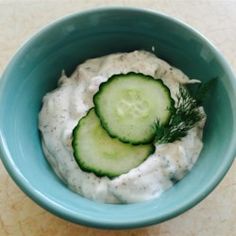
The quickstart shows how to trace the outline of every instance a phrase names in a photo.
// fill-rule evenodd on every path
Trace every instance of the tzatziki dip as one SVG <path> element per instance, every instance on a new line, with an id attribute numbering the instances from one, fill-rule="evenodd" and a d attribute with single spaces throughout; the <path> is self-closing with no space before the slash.
<path id="1" fill-rule="evenodd" d="M 44 95 L 42 108 L 39 114 L 39 129 L 42 135 L 42 145 L 45 156 L 58 177 L 73 191 L 91 200 L 107 203 L 131 203 L 149 200 L 157 197 L 184 177 L 191 169 L 198 158 L 203 146 L 202 140 L 203 130 L 206 118 L 203 108 L 195 104 L 193 99 L 180 88 L 192 83 L 200 83 L 196 80 L 191 80 L 181 71 L 147 51 L 135 51 L 128 53 L 117 53 L 88 60 L 78 66 L 69 78 L 63 71 L 58 83 L 58 88 Z M 182 110 L 180 98 L 187 108 L 192 110 L 188 112 Z M 179 121 L 179 117 L 186 117 L 187 121 Z"/>

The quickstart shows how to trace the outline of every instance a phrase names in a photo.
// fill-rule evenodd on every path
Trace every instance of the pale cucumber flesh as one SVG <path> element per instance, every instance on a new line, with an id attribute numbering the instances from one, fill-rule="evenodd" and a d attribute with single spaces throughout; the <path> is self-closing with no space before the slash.
<path id="1" fill-rule="evenodd" d="M 98 176 L 107 176 L 111 178 L 118 176 L 125 173 L 141 164 L 154 150 L 154 146 L 150 144 L 146 145 L 134 145 L 120 142 L 119 140 L 111 137 L 109 135 L 103 128 L 94 110 L 95 109 L 91 109 L 86 116 L 81 119 L 76 127 L 73 132 L 73 139 L 72 144 L 75 158 L 77 162 L 82 170 L 95 173 Z"/>
<path id="2" fill-rule="evenodd" d="M 130 73 L 125 75 L 115 75 L 106 82 L 101 85 L 99 90 L 94 97 L 95 110 L 101 121 L 102 125 L 112 137 L 115 137 L 124 142 L 128 142 L 134 144 L 142 144 L 149 143 L 153 140 L 155 133 L 155 122 L 159 122 L 163 124 L 167 123 L 171 114 L 171 109 L 173 106 L 173 100 L 171 97 L 169 89 L 161 80 L 150 77 L 142 74 Z"/>

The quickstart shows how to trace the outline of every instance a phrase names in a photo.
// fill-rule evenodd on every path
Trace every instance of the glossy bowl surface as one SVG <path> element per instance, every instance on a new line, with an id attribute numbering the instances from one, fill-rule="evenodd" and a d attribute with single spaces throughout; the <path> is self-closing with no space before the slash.
<path id="1" fill-rule="evenodd" d="M 47 26 L 25 43 L 18 51 L 10 62 L 1 78 L 0 95 L 0 135 L 1 157 L 4 164 L 9 173 L 22 190 L 36 202 L 49 211 L 69 221 L 94 227 L 107 228 L 129 228 L 140 227 L 158 223 L 176 216 L 192 207 L 208 195 L 224 176 L 233 161 L 236 147 L 236 111 L 235 107 L 236 95 L 236 81 L 231 69 L 225 60 L 215 47 L 205 38 L 190 27 L 170 17 L 153 11 L 131 8 L 104 8 L 83 12 L 65 17 Z M 67 75 L 71 74 L 77 65 L 87 59 L 117 52 L 125 52 L 140 49 L 150 51 L 154 48 L 157 55 L 183 71 L 190 77 L 204 81 L 217 77 L 217 81 L 205 106 L 208 118 L 203 140 L 204 148 L 195 166 L 187 176 L 159 198 L 154 200 L 135 204 L 119 205 L 97 203 L 79 196 L 68 189 L 55 175 L 45 159 L 42 151 L 39 133 L 37 128 L 39 111 L 45 94 L 55 88 L 62 70 L 65 70 Z"/>

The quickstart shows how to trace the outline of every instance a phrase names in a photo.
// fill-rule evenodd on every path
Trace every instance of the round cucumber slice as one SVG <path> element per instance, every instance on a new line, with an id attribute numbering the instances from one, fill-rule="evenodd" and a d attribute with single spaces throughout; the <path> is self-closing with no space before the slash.
<path id="1" fill-rule="evenodd" d="M 154 146 L 149 144 L 150 145 L 134 145 L 120 142 L 118 139 L 112 138 L 109 135 L 102 127 L 100 121 L 97 116 L 93 109 L 91 109 L 86 116 L 81 119 L 78 124 L 75 128 L 73 132 L 73 136 L 72 145 L 74 152 L 75 159 L 82 170 L 89 172 L 92 172 L 98 176 L 106 176 L 110 178 L 113 178 L 120 175 L 125 173 L 141 164 L 150 154 L 154 152 Z"/>
<path id="2" fill-rule="evenodd" d="M 94 97 L 95 110 L 101 121 L 102 125 L 112 137 L 115 137 L 124 142 L 128 142 L 134 144 L 143 144 L 152 142 L 155 135 L 155 122 L 159 121 L 161 125 L 168 122 L 171 114 L 171 109 L 174 103 L 171 97 L 169 89 L 160 79 L 154 79 L 153 77 L 141 74 L 132 73 L 116 75 L 112 76 L 107 82 L 101 84 L 99 90 Z"/>

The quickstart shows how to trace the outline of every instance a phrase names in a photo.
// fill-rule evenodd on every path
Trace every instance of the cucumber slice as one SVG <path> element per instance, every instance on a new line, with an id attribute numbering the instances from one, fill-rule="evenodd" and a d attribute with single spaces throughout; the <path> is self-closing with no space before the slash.
<path id="1" fill-rule="evenodd" d="M 174 106 L 174 102 L 170 94 L 168 87 L 163 84 L 162 80 L 153 78 L 153 77 L 131 72 L 127 74 L 114 75 L 106 82 L 101 84 L 99 90 L 94 97 L 95 111 L 101 121 L 102 125 L 112 137 L 116 137 L 123 142 L 128 142 L 134 144 L 145 144 L 153 141 L 155 134 L 155 122 L 158 121 L 162 124 L 168 123 L 171 113 L 171 111 Z"/>
<path id="2" fill-rule="evenodd" d="M 98 176 L 106 176 L 112 178 L 128 172 L 131 169 L 136 167 L 146 159 L 154 150 L 154 145 L 136 145 L 136 146 L 129 144 L 120 142 L 118 139 L 111 138 L 101 125 L 100 121 L 95 113 L 94 109 L 91 109 L 86 116 L 81 119 L 78 124 L 73 131 L 73 137 L 72 144 L 75 158 L 81 169 L 88 172 L 92 172 Z"/>

